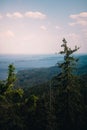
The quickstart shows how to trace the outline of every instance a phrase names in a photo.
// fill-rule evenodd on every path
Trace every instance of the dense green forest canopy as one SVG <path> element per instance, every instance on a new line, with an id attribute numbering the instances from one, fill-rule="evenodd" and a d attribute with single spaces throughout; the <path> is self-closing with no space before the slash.
<path id="1" fill-rule="evenodd" d="M 35 71 L 36 80 L 34 79 L 31 81 L 35 83 L 29 84 L 30 80 L 27 76 L 26 72 L 24 77 L 22 77 L 23 81 L 18 79 L 18 75 L 17 77 L 15 73 L 15 68 L 13 64 L 8 65 L 8 75 L 7 79 L 3 81 L 1 79 L 0 84 L 0 130 L 53 130 L 86 130 L 87 128 L 87 78 L 87 74 L 79 76 L 75 74 L 76 68 L 76 64 L 78 63 L 78 59 L 75 58 L 72 54 L 78 50 L 79 49 L 76 45 L 72 51 L 72 49 L 68 47 L 67 42 L 64 38 L 63 40 L 63 44 L 60 46 L 64 49 L 59 53 L 64 55 L 64 60 L 62 63 L 58 63 L 58 67 L 52 67 L 51 69 L 47 69 L 35 70 L 36 72 Z M 24 81 L 25 80 L 29 80 L 27 85 Z M 43 75 L 39 75 L 41 70 L 42 71 Z M 20 79 L 21 75 L 21 72 L 19 75 L 19 79 Z M 20 86 L 16 83 L 20 82 Z M 24 87 L 21 87 L 22 83 Z M 31 87 L 26 87 L 29 86 Z"/>

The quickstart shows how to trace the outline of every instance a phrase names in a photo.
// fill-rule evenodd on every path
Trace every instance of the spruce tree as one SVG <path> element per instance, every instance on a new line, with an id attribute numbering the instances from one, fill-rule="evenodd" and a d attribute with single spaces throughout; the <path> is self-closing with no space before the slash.
<path id="1" fill-rule="evenodd" d="M 77 76 L 76 76 L 74 72 L 78 59 L 76 58 L 74 58 L 73 53 L 77 51 L 80 48 L 76 46 L 75 47 L 73 50 L 67 46 L 67 42 L 64 38 L 63 40 L 63 44 L 60 46 L 64 48 L 64 50 L 59 52 L 61 53 L 59 54 L 63 54 L 64 56 L 64 60 L 63 62 L 58 64 L 58 66 L 61 70 L 61 71 L 54 79 L 54 85 L 56 82 L 56 95 L 55 97 L 56 103 L 55 107 L 57 111 L 56 110 L 56 114 L 57 122 L 58 126 L 56 126 L 62 130 L 65 129 L 69 130 L 72 129 L 72 130 L 75 129 L 80 128 L 80 124 L 79 126 L 80 121 L 81 117 L 80 119 L 82 109 L 81 102 L 80 87 Z"/>
<path id="2" fill-rule="evenodd" d="M 14 83 L 16 79 L 15 68 L 13 64 L 10 64 L 8 67 L 8 76 L 6 85 L 9 90 L 11 87 L 11 90 L 14 85 Z"/>
<path id="3" fill-rule="evenodd" d="M 75 50 L 74 48 L 73 50 L 67 46 L 67 42 L 64 38 L 63 40 L 63 44 L 60 46 L 64 48 L 64 50 L 59 52 L 61 53 L 59 54 L 63 54 L 64 56 L 64 62 L 63 63 L 59 63 L 58 65 L 61 70 L 61 72 L 58 76 L 59 79 L 61 79 L 61 86 L 62 84 L 63 88 L 69 90 L 67 89 L 71 88 L 72 84 L 73 86 L 74 79 L 76 79 L 76 77 L 74 73 L 75 68 L 76 70 L 76 65 L 78 61 L 78 59 L 76 58 L 73 57 L 75 56 L 71 55 L 79 49 L 79 47 L 75 46 Z"/>

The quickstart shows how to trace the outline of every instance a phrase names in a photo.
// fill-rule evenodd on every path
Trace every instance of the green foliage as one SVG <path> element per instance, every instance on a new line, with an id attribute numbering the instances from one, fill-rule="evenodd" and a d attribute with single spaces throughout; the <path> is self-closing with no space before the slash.
<path id="1" fill-rule="evenodd" d="M 76 62 L 77 64 L 78 59 L 76 59 L 71 55 L 79 49 L 80 48 L 75 47 L 75 49 L 71 50 L 72 49 L 67 46 L 67 42 L 64 38 L 63 40 L 63 45 L 62 43 L 61 47 L 64 47 L 64 51 L 61 51 L 60 54 L 65 54 L 64 57 L 64 62 L 59 64 L 59 66 L 62 70 L 62 71 L 61 75 L 65 78 L 66 77 L 67 82 L 69 78 L 69 81 L 71 77 L 72 79 L 73 74 L 72 73 L 75 68 Z"/>
<path id="2" fill-rule="evenodd" d="M 55 86 L 55 82 L 56 84 L 56 91 L 57 93 L 55 97 L 56 102 L 56 106 L 55 106 L 58 111 L 56 112 L 58 125 L 59 128 L 62 129 L 64 128 L 67 129 L 67 130 L 73 128 L 71 129 L 75 129 L 77 127 L 79 130 L 81 127 L 78 123 L 78 121 L 80 125 L 81 121 L 81 118 L 83 110 L 82 99 L 82 97 L 80 91 L 80 86 L 79 82 L 78 78 L 79 79 L 73 72 L 75 68 L 76 62 L 77 64 L 78 59 L 75 59 L 72 54 L 78 50 L 80 48 L 76 47 L 73 50 L 67 46 L 67 42 L 64 38 L 63 40 L 63 44 L 60 46 L 64 48 L 64 50 L 59 53 L 64 55 L 64 62 L 59 64 L 60 69 L 61 67 L 61 71 L 54 79 L 54 88 Z"/>
<path id="3" fill-rule="evenodd" d="M 0 130 L 4 130 L 4 129 L 8 130 L 12 130 L 12 129 L 16 130 L 19 129 L 17 130 L 24 129 L 29 129 L 27 128 L 32 121 L 36 121 L 31 117 L 29 116 L 34 116 L 33 113 L 34 115 L 37 105 L 36 106 L 38 98 L 38 97 L 34 95 L 35 94 L 28 96 L 30 97 L 25 97 L 24 94 L 24 90 L 20 88 L 16 88 L 15 90 L 15 84 L 16 76 L 14 71 L 15 69 L 15 67 L 11 64 L 10 66 L 9 64 L 8 71 L 8 77 L 6 81 L 0 81 Z M 28 118 L 30 118 L 30 123 L 28 124 L 27 123 L 27 119 L 29 120 Z M 23 116 L 22 112 L 23 114 L 22 110 L 23 108 L 25 112 Z M 32 126 L 33 128 L 33 125 Z"/>
<path id="4" fill-rule="evenodd" d="M 4 81 L 0 81 L 0 95 L 3 95 L 6 90 L 7 90 L 6 86 L 6 82 Z"/>
<path id="5" fill-rule="evenodd" d="M 26 88 L 32 87 L 38 85 L 36 86 L 40 86 L 42 84 L 46 83 L 50 80 L 56 75 L 57 75 L 57 73 L 61 70 L 56 66 L 48 68 L 37 68 L 29 70 L 23 70 L 18 72 L 17 75 L 16 86 L 18 86 L 22 88 L 25 88 L 26 85 Z"/>
<path id="6" fill-rule="evenodd" d="M 30 97 L 26 99 L 26 103 L 29 107 L 30 112 L 31 111 L 36 109 L 37 101 L 38 101 L 38 97 L 34 95 L 31 95 Z"/>
<path id="7" fill-rule="evenodd" d="M 63 43 L 62 47 L 65 49 L 59 53 L 64 55 L 64 60 L 62 63 L 58 64 L 60 68 L 60 70 L 54 67 L 46 69 L 39 69 L 41 70 L 36 69 L 29 73 L 32 73 L 32 81 L 31 79 L 30 81 L 31 76 L 28 76 L 28 72 L 23 71 L 24 76 L 22 76 L 21 84 L 24 82 L 25 84 L 23 84 L 24 88 L 22 89 L 15 86 L 16 75 L 15 74 L 15 68 L 13 64 L 9 65 L 8 70 L 8 77 L 6 81 L 0 81 L 0 130 L 53 130 L 78 130 L 76 129 L 82 130 L 86 130 L 87 128 L 87 74 L 83 76 L 79 77 L 74 73 L 75 69 L 78 59 L 75 59 L 72 54 L 78 50 L 80 48 L 76 47 L 73 50 L 67 46 L 67 43 L 65 39 L 63 39 Z M 26 87 L 30 85 L 29 89 Z M 54 76 L 53 80 L 50 79 Z M 54 74 L 58 74 L 55 77 Z M 28 83 L 26 84 L 25 79 Z M 21 73 L 19 75 L 21 78 Z M 33 73 L 34 75 L 35 73 L 35 79 L 34 77 Z M 29 83 L 31 81 L 31 86 Z M 32 83 L 34 80 L 34 84 Z M 37 79 L 40 78 L 39 80 Z"/>
<path id="8" fill-rule="evenodd" d="M 13 64 L 10 64 L 8 67 L 8 72 L 7 85 L 6 83 L 7 89 L 8 89 L 12 88 L 14 85 L 14 83 L 16 79 L 16 75 L 14 71 L 15 71 L 15 68 Z"/>

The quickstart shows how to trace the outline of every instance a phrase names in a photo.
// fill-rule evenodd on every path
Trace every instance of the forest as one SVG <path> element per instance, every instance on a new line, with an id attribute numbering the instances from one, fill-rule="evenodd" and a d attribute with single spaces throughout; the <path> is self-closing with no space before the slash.
<path id="1" fill-rule="evenodd" d="M 0 130 L 53 130 L 87 130 L 87 74 L 77 75 L 76 70 L 76 66 L 79 60 L 73 56 L 74 52 L 77 52 L 80 48 L 76 46 L 75 47 L 74 49 L 69 48 L 65 39 L 63 39 L 63 43 L 61 46 L 64 50 L 59 52 L 62 56 L 63 54 L 64 59 L 62 63 L 58 63 L 56 67 L 52 67 L 51 69 L 39 70 L 40 71 L 35 70 L 36 72 L 36 76 L 37 78 L 41 70 L 44 74 L 40 77 L 39 75 L 39 80 L 34 82 L 35 79 L 32 80 L 32 83 L 29 79 L 28 85 L 23 81 L 27 79 L 26 73 L 28 72 L 25 73 L 25 77 L 22 77 L 22 80 L 18 80 L 18 76 L 21 77 L 21 73 L 17 76 L 15 72 L 15 66 L 11 63 L 8 67 L 8 76 L 6 80 L 0 80 Z M 16 86 L 20 81 L 20 87 Z M 29 86 L 30 85 L 30 87 L 26 87 Z M 29 84 L 30 81 L 31 83 Z"/>

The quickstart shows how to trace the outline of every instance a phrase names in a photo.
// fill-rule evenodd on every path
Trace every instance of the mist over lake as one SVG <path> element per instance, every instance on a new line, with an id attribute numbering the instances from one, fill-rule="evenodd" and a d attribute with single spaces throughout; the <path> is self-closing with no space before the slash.
<path id="1" fill-rule="evenodd" d="M 20 71 L 21 70 L 36 68 L 46 68 L 51 67 L 57 65 L 57 63 L 63 61 L 63 56 L 55 54 L 48 54 L 50 55 L 46 54 L 48 55 L 0 55 L 0 79 L 6 79 L 8 70 L 8 65 L 10 64 L 14 64 L 15 68 L 16 68 L 16 72 Z M 78 54 L 74 56 L 80 59 L 79 60 L 77 67 L 86 67 L 87 65 L 87 54 Z"/>

